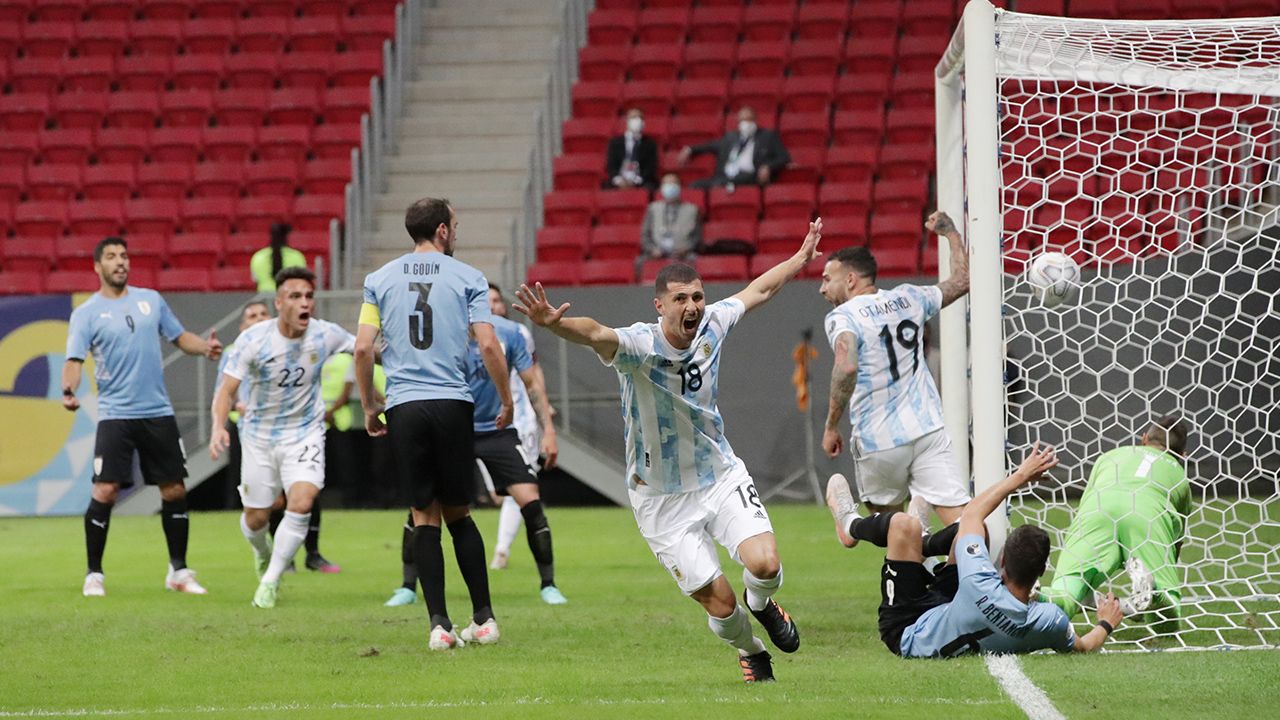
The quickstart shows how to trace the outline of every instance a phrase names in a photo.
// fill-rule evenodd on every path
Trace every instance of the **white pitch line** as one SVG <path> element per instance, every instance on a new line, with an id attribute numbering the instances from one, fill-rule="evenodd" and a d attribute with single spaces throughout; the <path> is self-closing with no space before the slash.
<path id="1" fill-rule="evenodd" d="M 1065 716 L 1055 707 L 1049 698 L 1023 671 L 1016 655 L 1002 655 L 988 654 L 984 658 L 988 671 L 997 681 L 1003 690 L 1010 698 L 1027 716 L 1031 720 L 1065 720 Z"/>

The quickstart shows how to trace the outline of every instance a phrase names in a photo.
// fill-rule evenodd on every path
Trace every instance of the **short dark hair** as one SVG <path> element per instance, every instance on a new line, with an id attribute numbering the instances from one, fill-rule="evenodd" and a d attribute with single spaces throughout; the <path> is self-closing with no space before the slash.
<path id="1" fill-rule="evenodd" d="M 442 224 L 449 228 L 452 217 L 452 212 L 449 200 L 442 198 L 424 198 L 415 202 L 407 209 L 405 217 L 405 227 L 415 244 L 433 241 L 437 228 Z"/>
<path id="2" fill-rule="evenodd" d="M 305 267 L 297 266 L 291 266 L 281 270 L 274 278 L 277 289 L 281 287 L 286 281 L 293 279 L 299 279 L 305 281 L 311 285 L 313 290 L 316 289 L 317 283 L 316 275 L 310 270 Z"/>
<path id="3" fill-rule="evenodd" d="M 95 262 L 100 262 L 106 247 L 116 245 L 123 247 L 127 250 L 127 243 L 122 237 L 116 236 L 108 236 L 99 241 L 95 247 L 93 255 Z"/>
<path id="4" fill-rule="evenodd" d="M 1147 434 L 1149 439 L 1158 442 L 1167 450 L 1181 457 L 1185 455 L 1187 440 L 1187 428 L 1178 415 L 1168 414 L 1157 419 L 1148 430 Z"/>
<path id="5" fill-rule="evenodd" d="M 253 299 L 243 305 L 241 313 L 242 315 L 250 308 L 256 305 L 260 305 L 264 307 L 269 309 L 268 303 L 264 300 L 260 299 Z"/>
<path id="6" fill-rule="evenodd" d="M 877 272 L 877 263 L 873 255 L 867 248 L 860 246 L 841 248 L 830 254 L 827 261 L 837 261 L 857 274 L 868 278 L 871 282 L 875 283 Z"/>
<path id="7" fill-rule="evenodd" d="M 696 270 L 688 264 L 676 262 L 667 265 L 660 270 L 655 279 L 655 297 L 660 297 L 667 289 L 670 283 L 688 283 L 701 279 Z"/>
<path id="8" fill-rule="evenodd" d="M 1003 565 L 1008 578 L 1021 587 L 1030 588 L 1043 575 L 1050 552 L 1050 541 L 1047 533 L 1036 525 L 1022 525 L 1011 532 L 1006 539 L 1003 550 Z"/>
<path id="9" fill-rule="evenodd" d="M 489 280 L 488 285 L 488 289 L 495 291 L 501 296 L 503 295 L 502 291 L 499 285 Z"/>

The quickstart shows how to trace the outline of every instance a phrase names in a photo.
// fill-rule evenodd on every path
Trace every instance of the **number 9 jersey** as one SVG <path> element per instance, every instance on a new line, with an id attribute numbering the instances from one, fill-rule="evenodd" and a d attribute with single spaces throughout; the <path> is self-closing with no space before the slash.
<path id="1" fill-rule="evenodd" d="M 852 335 L 851 353 L 857 368 L 856 386 L 850 401 L 849 411 L 852 430 L 851 449 L 856 457 L 902 446 L 943 427 L 941 400 L 924 358 L 924 324 L 940 310 L 942 297 L 939 287 L 904 284 L 894 288 L 854 297 L 832 310 L 826 317 L 824 326 L 833 351 L 838 337 L 846 332 Z"/>

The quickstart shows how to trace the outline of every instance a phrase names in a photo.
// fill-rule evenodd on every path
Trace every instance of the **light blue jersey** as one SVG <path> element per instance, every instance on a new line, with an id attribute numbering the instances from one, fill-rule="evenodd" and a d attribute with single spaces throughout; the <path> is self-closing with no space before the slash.
<path id="1" fill-rule="evenodd" d="M 496 420 L 502 406 L 496 386 L 493 382 L 485 366 L 477 343 L 473 339 L 468 346 L 467 366 L 469 387 L 474 403 L 474 432 L 493 432 L 497 430 Z M 498 340 L 503 350 L 507 364 L 512 373 L 512 378 L 516 378 L 516 373 L 526 370 L 532 366 L 532 360 L 519 324 L 495 315 L 491 320 Z"/>
<path id="2" fill-rule="evenodd" d="M 380 325 L 386 341 L 382 355 L 384 368 L 388 377 L 387 408 L 413 401 L 444 399 L 473 401 L 467 382 L 466 359 L 470 325 L 474 323 L 491 323 L 492 317 L 488 304 L 488 282 L 479 270 L 440 252 L 420 253 L 414 252 L 393 260 L 365 278 L 363 303 L 377 307 Z"/>
<path id="3" fill-rule="evenodd" d="M 95 376 L 98 388 L 100 420 L 135 419 L 170 416 L 174 414 L 164 382 L 162 353 L 158 337 L 172 343 L 185 331 L 160 294 L 154 290 L 129 286 L 122 298 L 110 299 L 96 293 L 71 313 L 66 353 L 66 358 L 84 360 L 91 352 L 95 363 Z"/>
<path id="4" fill-rule="evenodd" d="M 849 412 L 852 430 L 851 448 L 857 457 L 905 445 L 944 426 L 941 401 L 924 356 L 923 327 L 941 308 L 941 290 L 935 286 L 902 285 L 892 289 L 855 297 L 832 310 L 825 319 L 825 330 L 833 350 L 839 336 L 847 332 L 852 336 L 857 365 L 856 387 L 850 401 Z"/>
<path id="5" fill-rule="evenodd" d="M 658 323 L 639 323 L 618 330 L 619 348 L 610 365 L 618 372 L 624 418 L 628 488 L 635 489 L 639 479 L 653 492 L 680 493 L 707 487 L 736 473 L 745 473 L 745 466 L 730 447 L 718 407 L 718 365 L 725 337 L 746 311 L 742 302 L 731 298 L 707 306 L 700 326 L 689 348 L 678 351 L 667 342 Z"/>
<path id="6" fill-rule="evenodd" d="M 313 318 L 302 336 L 295 339 L 286 338 L 280 331 L 276 320 L 261 322 L 249 328 L 237 338 L 224 369 L 225 376 L 241 381 L 241 388 L 248 388 L 244 414 L 238 426 L 242 440 L 274 444 L 293 444 L 305 441 L 314 434 L 323 433 L 325 406 L 321 397 L 321 367 L 330 356 L 339 352 L 351 352 L 354 348 L 354 336 L 336 324 Z"/>
<path id="7" fill-rule="evenodd" d="M 932 608 L 904 630 L 900 641 L 901 655 L 905 657 L 952 657 L 972 652 L 997 653 L 1022 653 L 1045 649 L 1067 652 L 1073 649 L 1076 636 L 1067 615 L 1054 604 L 1034 601 L 1024 605 L 1001 583 L 1000 574 L 991 561 L 982 535 L 970 534 L 958 538 L 955 544 L 959 581 L 958 590 L 952 602 Z"/>

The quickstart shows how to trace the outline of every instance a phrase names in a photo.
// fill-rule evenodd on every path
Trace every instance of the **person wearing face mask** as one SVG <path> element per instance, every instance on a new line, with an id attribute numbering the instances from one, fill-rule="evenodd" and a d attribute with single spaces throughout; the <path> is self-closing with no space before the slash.
<path id="1" fill-rule="evenodd" d="M 753 108 L 743 106 L 738 113 L 738 127 L 718 139 L 698 145 L 683 147 L 677 159 L 682 167 L 692 155 L 715 152 L 716 164 L 712 177 L 690 183 L 692 188 L 751 184 L 766 185 L 773 181 L 779 171 L 786 167 L 791 159 L 778 134 L 771 130 L 758 127 Z"/>
<path id="2" fill-rule="evenodd" d="M 611 139 L 606 152 L 606 178 L 602 184 L 605 189 L 638 187 L 650 190 L 657 188 L 658 150 L 657 143 L 651 138 L 643 134 L 644 122 L 642 110 L 633 107 L 626 114 L 626 132 Z"/>
<path id="3" fill-rule="evenodd" d="M 692 263 L 702 238 L 702 229 L 697 206 L 692 203 L 682 201 L 680 178 L 674 172 L 663 175 L 658 197 L 647 208 L 641 228 L 641 252 L 637 260 L 637 274 L 645 261 L 653 259 L 669 259 Z"/>

